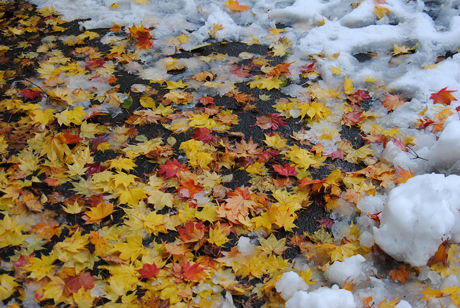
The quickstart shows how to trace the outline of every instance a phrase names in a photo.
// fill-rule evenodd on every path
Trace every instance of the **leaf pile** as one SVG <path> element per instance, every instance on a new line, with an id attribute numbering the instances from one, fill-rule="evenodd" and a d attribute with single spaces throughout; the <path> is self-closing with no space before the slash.
<path id="1" fill-rule="evenodd" d="M 352 224 L 346 236 L 335 240 L 329 230 L 334 222 L 325 213 L 348 204 L 354 207 L 364 197 L 408 179 L 413 175 L 376 159 L 372 144 L 394 143 L 406 151 L 412 140 L 395 129 L 382 129 L 373 121 L 376 116 L 369 110 L 370 94 L 362 89 L 354 89 L 352 79 L 345 76 L 339 89 L 322 88 L 315 60 L 328 55 L 315 55 L 294 69 L 285 57 L 293 43 L 283 36 L 271 46 L 233 44 L 248 51 L 225 54 L 226 44 L 205 46 L 193 51 L 180 50 L 188 40 L 185 34 L 168 40 L 177 53 L 169 56 L 160 55 L 152 65 L 141 60 L 156 44 L 151 30 L 141 25 L 91 31 L 80 30 L 77 22 L 66 23 L 50 9 L 37 11 L 25 2 L 1 3 L 0 21 L 3 30 L 0 51 L 0 211 L 0 243 L 2 262 L 0 281 L 0 299 L 12 306 L 37 302 L 42 306 L 64 304 L 73 307 L 119 306 L 140 307 L 213 307 L 228 300 L 230 293 L 237 305 L 274 306 L 285 302 L 276 291 L 276 283 L 286 271 L 296 271 L 307 284 L 324 284 L 323 271 L 332 263 L 359 254 L 381 253 L 378 248 L 360 245 L 358 227 Z M 430 265 L 445 276 L 454 270 L 456 249 L 454 245 L 444 248 L 446 256 Z M 400 265 L 387 274 L 398 284 L 414 277 L 415 270 Z M 419 128 L 424 129 L 433 124 L 439 130 L 450 111 L 443 110 L 434 118 L 420 118 Z M 294 81 L 299 79 L 303 100 L 290 97 L 278 91 Z M 404 103 L 403 98 L 389 93 L 382 104 L 391 112 Z M 451 287 L 440 290 L 425 289 L 423 299 L 458 294 Z M 445 88 L 431 98 L 447 106 L 454 97 Z M 299 257 L 315 262 L 307 271 L 295 266 L 292 259 Z M 230 0 L 225 3 L 230 10 L 245 11 L 247 7 Z M 378 226 L 378 213 L 368 213 Z M 267 35 L 279 35 L 281 29 L 272 29 Z M 372 297 L 363 302 L 372 306 Z M 354 289 L 350 282 L 343 288 Z M 216 24 L 214 34 L 222 27 Z M 380 8 L 378 14 L 388 14 Z"/>

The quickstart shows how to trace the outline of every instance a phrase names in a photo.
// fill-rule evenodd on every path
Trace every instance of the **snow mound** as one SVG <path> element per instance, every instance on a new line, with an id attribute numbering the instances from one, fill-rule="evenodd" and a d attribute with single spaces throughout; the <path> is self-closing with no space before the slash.
<path id="1" fill-rule="evenodd" d="M 286 304 L 286 308 L 354 308 L 358 306 L 356 306 L 352 292 L 347 290 L 341 289 L 336 285 L 331 288 L 323 287 L 309 293 L 302 291 L 297 291 L 292 298 L 288 300 Z"/>
<path id="2" fill-rule="evenodd" d="M 293 296 L 295 292 L 300 291 L 306 291 L 309 287 L 300 276 L 296 273 L 291 271 L 283 274 L 281 279 L 276 284 L 276 289 L 284 300 L 289 300 Z"/>
<path id="3" fill-rule="evenodd" d="M 429 161 L 434 170 L 438 171 L 442 171 L 450 173 L 458 173 L 460 170 L 460 121 L 457 120 L 446 123 L 445 127 L 438 140 L 435 144 L 431 149 L 429 155 Z"/>
<path id="4" fill-rule="evenodd" d="M 334 262 L 331 266 L 329 266 L 325 272 L 325 276 L 330 282 L 338 284 L 343 285 L 345 281 L 356 283 L 359 283 L 363 281 L 367 278 L 362 269 L 362 265 L 365 261 L 365 258 L 361 255 L 356 255 L 346 259 L 342 262 L 338 261 Z"/>
<path id="5" fill-rule="evenodd" d="M 416 176 L 391 191 L 389 195 L 387 204 L 382 212 L 380 228 L 374 227 L 374 234 L 375 242 L 387 253 L 397 260 L 406 262 L 414 266 L 425 266 L 429 260 L 436 252 L 440 244 L 448 239 L 456 243 L 460 241 L 460 216 L 459 212 L 460 206 L 460 176 L 452 175 L 446 177 L 442 174 L 426 174 Z"/>

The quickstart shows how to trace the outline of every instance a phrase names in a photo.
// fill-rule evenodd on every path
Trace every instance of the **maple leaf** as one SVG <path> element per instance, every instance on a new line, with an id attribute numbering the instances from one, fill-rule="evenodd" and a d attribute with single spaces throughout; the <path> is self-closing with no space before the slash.
<path id="1" fill-rule="evenodd" d="M 405 280 L 409 277 L 408 273 L 406 271 L 406 267 L 403 265 L 401 265 L 397 268 L 399 269 L 394 269 L 389 272 L 389 276 L 393 279 L 393 282 L 398 281 L 404 284 Z"/>
<path id="2" fill-rule="evenodd" d="M 382 303 L 381 301 L 377 308 L 394 308 L 396 305 L 400 297 L 400 296 L 395 299 L 387 302 L 385 298 L 383 298 Z"/>
<path id="3" fill-rule="evenodd" d="M 413 177 L 415 177 L 414 176 L 409 167 L 409 170 L 406 170 L 399 166 L 398 166 L 401 171 L 396 171 L 396 174 L 400 176 L 400 178 L 397 178 L 397 181 L 402 184 L 403 183 L 404 183 L 409 179 Z"/>
<path id="4" fill-rule="evenodd" d="M 19 93 L 22 94 L 25 99 L 28 100 L 34 100 L 36 98 L 40 98 L 41 96 L 41 91 L 39 90 L 35 91 L 28 89 L 24 89 Z"/>
<path id="5" fill-rule="evenodd" d="M 290 65 L 294 62 L 289 62 L 291 63 L 284 63 L 276 65 L 267 75 L 267 77 L 274 76 L 278 76 L 278 77 L 283 74 L 285 75 L 289 75 L 290 73 L 289 69 Z"/>
<path id="6" fill-rule="evenodd" d="M 91 290 L 94 286 L 94 282 L 98 280 L 98 279 L 90 275 L 90 273 L 86 272 L 79 272 L 81 273 L 77 276 L 72 276 L 62 279 L 65 283 L 67 288 L 71 291 L 75 293 L 81 288 L 86 291 Z"/>
<path id="7" fill-rule="evenodd" d="M 248 142 L 247 142 L 243 139 L 242 138 L 241 142 L 236 144 L 236 148 L 234 150 L 235 153 L 237 153 L 238 157 L 246 157 L 259 154 L 263 151 L 262 150 L 257 148 L 258 144 L 253 142 L 252 138 L 252 136 Z"/>
<path id="8" fill-rule="evenodd" d="M 207 240 L 210 243 L 216 245 L 220 247 L 224 244 L 228 242 L 229 240 L 227 236 L 229 232 L 230 227 L 229 226 L 225 227 L 221 227 L 220 221 L 218 221 L 215 227 L 210 227 L 209 230 L 209 236 Z"/>
<path id="9" fill-rule="evenodd" d="M 396 110 L 397 107 L 403 105 L 405 102 L 405 100 L 401 98 L 397 95 L 384 95 L 386 99 L 383 101 L 383 105 L 388 111 L 392 111 Z"/>
<path id="10" fill-rule="evenodd" d="M 195 282 L 197 281 L 204 280 L 206 277 L 206 272 L 204 272 L 205 268 L 201 266 L 197 263 L 191 265 L 186 258 L 183 258 L 181 263 L 181 267 L 183 272 L 183 278 L 189 281 Z"/>
<path id="11" fill-rule="evenodd" d="M 197 242 L 204 238 L 206 228 L 203 224 L 203 222 L 195 222 L 191 221 L 186 224 L 185 228 L 176 229 L 179 234 L 178 238 L 183 242 L 186 243 Z"/>
<path id="12" fill-rule="evenodd" d="M 110 169 L 114 168 L 119 172 L 122 170 L 129 171 L 135 169 L 133 168 L 138 166 L 130 159 L 126 158 L 116 157 L 118 158 L 107 161 L 110 162 Z"/>
<path id="13" fill-rule="evenodd" d="M 347 113 L 343 115 L 343 123 L 348 126 L 350 126 L 350 127 L 363 121 L 366 118 L 363 116 L 364 110 L 358 113 L 356 110 L 352 110 L 354 111 Z"/>
<path id="14" fill-rule="evenodd" d="M 89 224 L 100 223 L 104 218 L 108 216 L 114 212 L 113 205 L 114 204 L 110 203 L 101 202 L 95 207 L 91 208 L 91 210 L 86 212 L 82 219 L 86 220 L 85 224 Z"/>
<path id="15" fill-rule="evenodd" d="M 137 47 L 141 49 L 148 49 L 153 46 L 152 36 L 149 29 L 144 27 L 141 24 L 138 26 L 133 25 L 132 27 L 128 28 L 130 33 L 132 37 L 138 41 L 135 47 Z"/>
<path id="16" fill-rule="evenodd" d="M 192 138 L 196 140 L 201 141 L 205 143 L 215 142 L 217 140 L 216 136 L 215 136 L 211 134 L 212 130 L 207 128 L 200 128 L 196 129 L 191 137 Z M 165 179 L 167 179 L 166 176 Z"/>
<path id="17" fill-rule="evenodd" d="M 123 260 L 131 260 L 133 263 L 139 256 L 147 254 L 147 251 L 143 245 L 141 236 L 138 231 L 136 238 L 131 236 L 127 236 L 127 243 L 114 244 L 112 251 L 116 252 L 120 252 L 119 257 Z"/>
<path id="18" fill-rule="evenodd" d="M 10 297 L 14 293 L 16 289 L 19 285 L 15 280 L 15 278 L 7 274 L 3 274 L 1 275 L 0 276 L 0 300 L 2 301 Z"/>
<path id="19" fill-rule="evenodd" d="M 392 12 L 387 8 L 381 5 L 377 4 L 375 6 L 375 15 L 376 15 L 379 20 L 388 14 Z"/>
<path id="20" fill-rule="evenodd" d="M 320 225 L 316 228 L 319 229 L 323 228 L 332 229 L 330 228 L 334 225 L 335 221 L 327 217 L 324 217 L 319 220 L 316 221 L 320 223 Z"/>
<path id="21" fill-rule="evenodd" d="M 429 266 L 431 266 L 437 263 L 443 262 L 441 263 L 446 266 L 447 256 L 448 258 L 446 246 L 447 242 L 445 240 L 444 242 L 440 244 L 436 253 L 435 254 L 427 264 Z"/>
<path id="22" fill-rule="evenodd" d="M 256 247 L 263 252 L 267 254 L 273 254 L 271 253 L 278 254 L 278 255 L 284 253 L 282 252 L 289 248 L 285 246 L 286 242 L 286 238 L 282 238 L 278 241 L 273 233 L 266 239 L 260 239 L 259 241 L 261 246 Z"/>
<path id="23" fill-rule="evenodd" d="M 444 296 L 444 292 L 440 290 L 435 289 L 431 289 L 425 286 L 423 291 L 420 291 L 420 293 L 424 294 L 422 298 L 419 299 L 421 300 L 423 299 L 427 301 L 427 303 L 430 302 L 431 298 L 440 298 Z"/>
<path id="24" fill-rule="evenodd" d="M 304 65 L 299 67 L 300 73 L 304 74 L 307 73 L 315 71 L 315 67 L 314 66 L 316 62 L 316 60 L 312 63 L 307 65 L 307 64 Z"/>
<path id="25" fill-rule="evenodd" d="M 262 80 L 259 76 L 255 76 L 255 80 L 248 82 L 249 87 L 252 89 L 256 87 L 260 89 L 268 89 L 266 90 L 278 89 L 279 91 L 281 84 L 282 86 L 285 82 L 277 76 L 268 78 L 262 78 Z"/>
<path id="26" fill-rule="evenodd" d="M 173 161 L 166 161 L 165 165 L 161 165 L 160 164 L 158 173 L 160 174 L 164 174 L 166 176 L 163 178 L 167 179 L 171 178 L 175 176 L 178 176 L 178 173 L 189 170 L 187 166 L 184 164 L 181 165 L 174 157 Z"/>
<path id="27" fill-rule="evenodd" d="M 439 92 L 431 94 L 430 99 L 432 99 L 434 100 L 434 104 L 438 103 L 444 105 L 450 105 L 451 103 L 451 101 L 457 101 L 457 99 L 451 94 L 449 93 L 458 92 L 455 90 L 447 90 L 447 87 L 444 88 L 439 91 Z"/>
<path id="28" fill-rule="evenodd" d="M 230 9 L 234 11 L 243 12 L 247 11 L 249 10 L 249 6 L 244 5 L 240 5 L 238 0 L 229 0 L 225 2 L 226 6 Z"/>
<path id="29" fill-rule="evenodd" d="M 192 179 L 189 180 L 181 183 L 181 186 L 177 189 L 178 193 L 181 197 L 183 197 L 191 199 L 195 196 L 194 195 L 202 191 L 202 187 L 194 183 L 196 182 Z"/>
<path id="30" fill-rule="evenodd" d="M 288 164 L 286 164 L 283 166 L 279 164 L 278 164 L 271 165 L 277 173 L 283 176 L 288 176 L 286 177 L 293 176 L 297 176 L 298 174 L 299 173 L 295 170 L 295 166 Z"/>
<path id="31" fill-rule="evenodd" d="M 276 130 L 279 126 L 284 127 L 288 125 L 285 123 L 283 118 L 279 116 L 279 113 L 273 113 L 271 114 L 267 114 L 256 118 L 257 121 L 255 125 L 256 125 L 263 129 L 270 129 Z"/>
<path id="32" fill-rule="evenodd" d="M 149 279 L 155 276 L 159 273 L 160 269 L 158 268 L 156 264 L 152 264 L 144 263 L 142 269 L 137 270 L 141 276 L 141 278 L 145 278 Z"/>

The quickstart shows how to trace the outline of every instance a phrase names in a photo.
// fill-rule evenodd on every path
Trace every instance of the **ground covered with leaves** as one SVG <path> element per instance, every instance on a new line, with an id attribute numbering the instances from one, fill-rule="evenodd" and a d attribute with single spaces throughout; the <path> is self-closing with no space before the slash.
<path id="1" fill-rule="evenodd" d="M 328 55 L 314 55 L 296 71 L 298 83 L 310 94 L 310 101 L 298 101 L 279 91 L 292 82 L 290 65 L 285 56 L 289 53 L 290 41 L 282 39 L 272 46 L 237 43 L 211 43 L 189 51 L 181 50 L 181 44 L 187 41 L 186 35 L 172 38 L 169 43 L 177 52 L 170 56 L 154 55 L 152 63 L 165 69 L 167 79 L 144 66 L 150 60 L 140 60 L 156 42 L 148 29 L 140 25 L 88 31 L 79 27 L 78 22 L 65 22 L 50 10 L 37 10 L 25 1 L 1 3 L 0 19 L 2 42 L 0 46 L 0 245 L 1 251 L 0 300 L 13 306 L 53 306 L 59 304 L 82 307 L 212 307 L 232 300 L 238 307 L 277 307 L 285 302 L 275 288 L 284 272 L 296 271 L 307 284 L 329 285 L 321 273 L 332 263 L 359 254 L 373 254 L 376 261 L 388 264 L 381 274 L 399 284 L 418 274 L 416 269 L 395 262 L 374 245 L 361 245 L 357 225 L 351 224 L 347 236 L 335 241 L 329 229 L 334 222 L 328 215 L 329 211 L 343 209 L 345 215 L 356 215 L 354 206 L 364 197 L 392 185 L 403 182 L 413 175 L 408 171 L 400 172 L 373 157 L 369 144 L 392 141 L 406 150 L 411 140 L 394 130 L 360 130 L 362 122 L 374 117 L 369 108 L 374 102 L 365 90 L 353 89 L 352 80 L 346 78 L 341 89 L 323 89 L 316 83 L 322 79 L 315 66 L 315 58 Z M 328 118 L 342 129 L 327 126 L 316 132 L 318 143 L 310 143 L 307 126 Z M 390 112 L 405 101 L 389 94 L 384 104 Z M 337 144 L 337 150 L 326 155 L 323 144 Z M 367 213 L 378 224 L 378 213 Z M 340 286 L 352 291 L 352 281 Z M 371 297 L 362 303 L 370 306 L 374 304 Z M 325 103 L 332 101 L 339 102 L 334 108 Z M 431 264 L 444 263 L 444 259 L 437 258 Z M 438 96 L 449 99 L 448 90 Z M 307 270 L 298 265 L 311 264 Z M 283 29 L 272 29 L 274 35 Z"/>

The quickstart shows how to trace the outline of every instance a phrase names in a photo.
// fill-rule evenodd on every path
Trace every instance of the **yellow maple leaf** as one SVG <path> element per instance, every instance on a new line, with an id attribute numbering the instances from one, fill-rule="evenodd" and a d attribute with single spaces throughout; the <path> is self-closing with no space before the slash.
<path id="1" fill-rule="evenodd" d="M 136 176 L 132 174 L 128 174 L 123 172 L 120 172 L 115 175 L 111 178 L 115 181 L 115 185 L 117 186 L 122 185 L 126 188 L 130 187 L 129 186 L 129 185 L 134 184 L 137 177 L 138 176 Z"/>
<path id="2" fill-rule="evenodd" d="M 218 223 L 214 227 L 210 227 L 209 230 L 209 237 L 207 240 L 209 243 L 214 244 L 220 247 L 224 244 L 230 240 L 227 237 L 227 235 L 229 227 L 221 227 L 220 222 L 216 222 Z"/>
<path id="3" fill-rule="evenodd" d="M 116 3 L 112 3 L 110 6 L 111 9 L 115 9 L 119 7 L 120 6 Z"/>
<path id="4" fill-rule="evenodd" d="M 15 278 L 7 274 L 4 274 L 0 275 L 0 300 L 2 301 L 6 299 L 12 295 L 15 291 L 16 287 L 20 286 L 19 285 L 19 284 L 15 282 Z"/>
<path id="5" fill-rule="evenodd" d="M 267 254 L 272 254 L 270 253 L 278 254 L 278 255 L 288 248 L 288 247 L 284 246 L 286 245 L 286 238 L 282 238 L 278 241 L 273 233 L 266 239 L 260 239 L 259 241 L 261 246 L 257 246 L 258 249 Z"/>
<path id="6" fill-rule="evenodd" d="M 68 294 L 65 293 L 66 284 L 62 279 L 56 276 L 49 276 L 50 282 L 45 286 L 37 291 L 38 294 L 43 293 L 39 300 L 53 299 L 55 304 L 57 304 L 65 300 Z"/>
<path id="7" fill-rule="evenodd" d="M 329 68 L 329 70 L 333 73 L 331 74 L 338 75 L 341 73 L 341 69 L 338 67 L 333 67 L 335 66 Z"/>
<path id="8" fill-rule="evenodd" d="M 187 85 L 181 80 L 180 80 L 176 82 L 174 81 L 166 81 L 167 87 L 166 85 L 166 89 L 172 90 L 174 89 L 181 88 L 185 88 Z"/>
<path id="9" fill-rule="evenodd" d="M 375 6 L 375 15 L 376 15 L 379 20 L 388 14 L 392 12 L 387 8 L 381 5 L 377 4 Z"/>
<path id="10" fill-rule="evenodd" d="M 119 172 L 122 170 L 129 171 L 135 169 L 133 168 L 138 166 L 130 159 L 126 158 L 117 157 L 117 158 L 107 161 L 110 162 L 110 169 L 114 168 Z"/>
<path id="11" fill-rule="evenodd" d="M 84 208 L 84 207 L 79 205 L 77 201 L 75 201 L 74 204 L 70 204 L 66 206 L 62 205 L 63 210 L 68 213 L 71 214 L 77 214 L 81 212 Z"/>
<path id="12" fill-rule="evenodd" d="M 275 88 L 276 89 L 280 89 L 280 86 L 284 83 L 280 78 L 276 76 L 271 78 L 262 78 L 262 80 L 259 76 L 255 76 L 255 80 L 248 82 L 248 86 L 249 85 L 251 89 L 256 87 L 260 89 L 265 89 L 270 90 Z"/>
<path id="13" fill-rule="evenodd" d="M 56 109 L 47 109 L 44 111 L 38 110 L 34 110 L 33 113 L 32 120 L 33 118 L 33 123 L 40 123 L 44 125 L 49 125 L 47 124 L 54 121 L 54 110 Z"/>
<path id="14" fill-rule="evenodd" d="M 114 244 L 112 252 L 120 252 L 119 258 L 123 260 L 130 260 L 133 262 L 138 259 L 139 256 L 147 254 L 147 251 L 143 245 L 141 236 L 138 232 L 136 237 L 128 236 L 127 239 L 127 243 Z"/>
<path id="15" fill-rule="evenodd" d="M 97 205 L 97 206 L 90 209 L 90 211 L 87 211 L 83 217 L 81 217 L 85 220 L 86 220 L 85 224 L 89 224 L 100 223 L 104 218 L 108 216 L 114 212 L 113 203 L 108 203 L 102 202 Z"/>
<path id="16" fill-rule="evenodd" d="M 283 138 L 277 133 L 276 134 L 272 136 L 266 135 L 265 136 L 266 139 L 264 141 L 268 147 L 273 147 L 277 149 L 281 149 L 285 147 L 286 145 L 287 139 Z"/>
<path id="17" fill-rule="evenodd" d="M 411 52 L 413 49 L 402 44 L 402 46 L 398 46 L 395 42 L 394 44 L 394 48 L 393 52 L 390 53 L 394 56 L 398 55 L 411 53 Z"/>
<path id="18" fill-rule="evenodd" d="M 243 12 L 247 11 L 249 10 L 249 6 L 244 5 L 240 5 L 238 0 L 229 0 L 225 2 L 226 6 L 230 9 L 234 11 Z"/>
<path id="19" fill-rule="evenodd" d="M 72 153 L 70 149 L 66 143 L 66 139 L 63 133 L 59 133 L 54 136 L 47 136 L 40 154 L 41 156 L 46 155 L 51 162 L 55 162 L 59 160 L 62 161 L 65 155 L 68 155 Z"/>
<path id="20" fill-rule="evenodd" d="M 400 296 L 395 299 L 387 302 L 385 298 L 383 298 L 382 302 L 379 304 L 377 308 L 394 308 L 399 300 Z"/>
<path id="21" fill-rule="evenodd" d="M 213 24 L 213 26 L 209 34 L 211 38 L 212 37 L 216 34 L 217 31 L 224 29 L 223 25 L 221 24 Z"/>
<path id="22" fill-rule="evenodd" d="M 351 163 L 358 163 L 359 160 L 364 160 L 367 156 L 375 154 L 375 150 L 369 149 L 369 144 L 368 144 L 356 150 L 351 148 L 348 152 L 347 150 L 347 155 L 345 158 L 345 160 Z"/>
<path id="23" fill-rule="evenodd" d="M 146 4 L 150 1 L 148 0 L 131 0 L 136 3 L 145 5 Z"/>
<path id="24" fill-rule="evenodd" d="M 348 76 L 347 74 L 344 78 L 344 90 L 345 94 L 349 95 L 354 93 L 353 89 L 353 85 L 352 78 L 348 78 Z"/>

